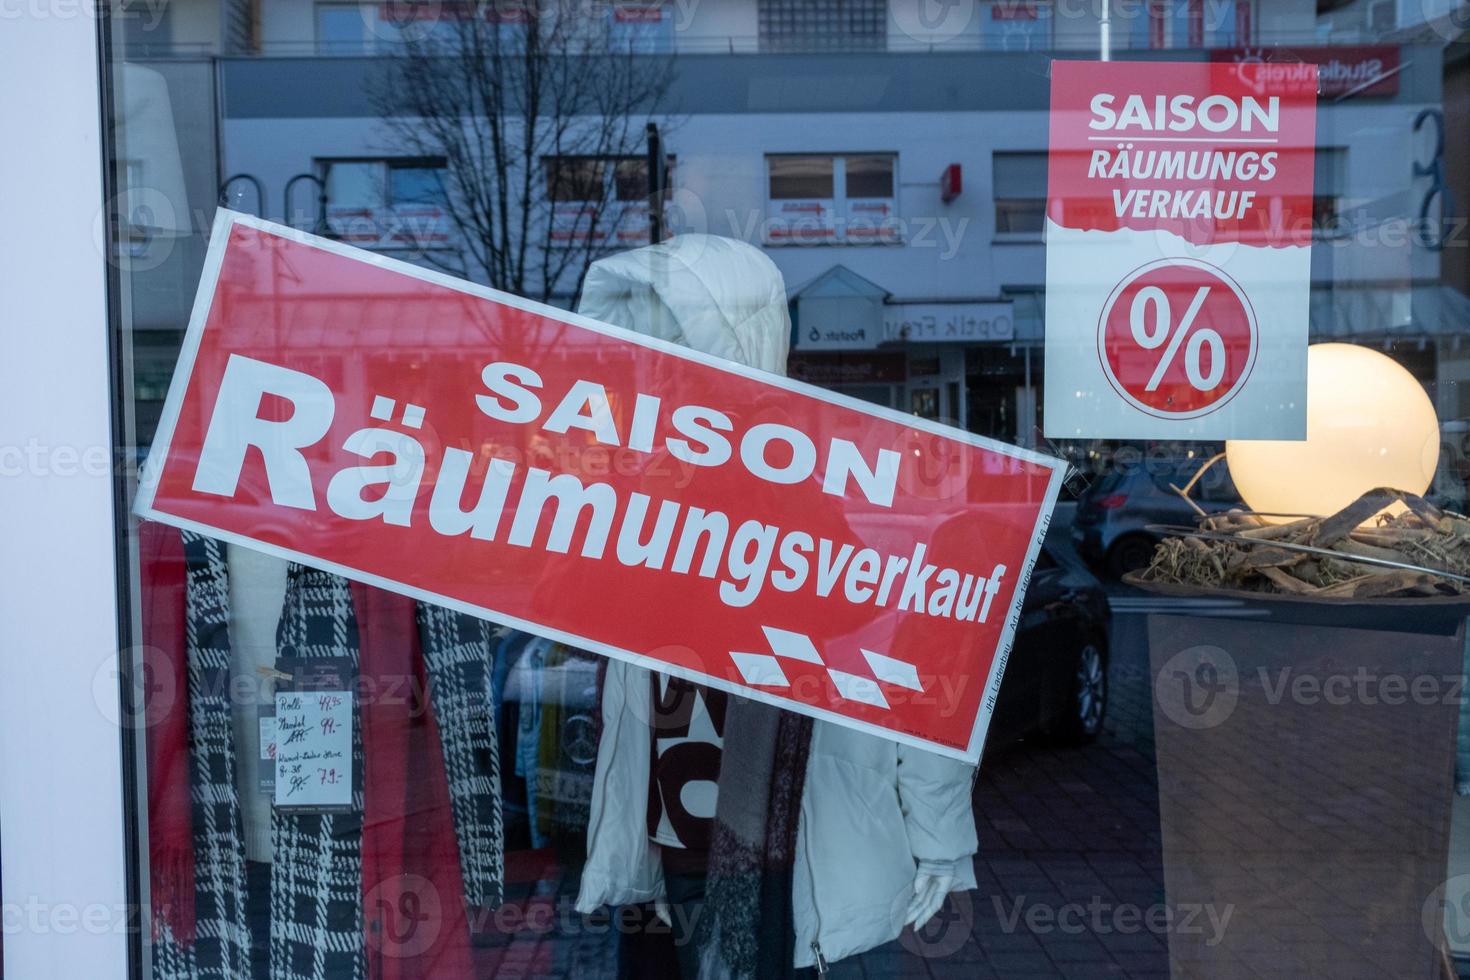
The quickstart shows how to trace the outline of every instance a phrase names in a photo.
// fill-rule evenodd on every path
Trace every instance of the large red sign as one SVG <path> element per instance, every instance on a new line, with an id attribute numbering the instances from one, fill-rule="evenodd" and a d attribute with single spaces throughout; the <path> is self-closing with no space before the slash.
<path id="1" fill-rule="evenodd" d="M 135 510 L 144 515 L 719 688 L 976 762 L 1032 569 L 1062 476 L 1060 462 L 268 223 L 224 212 L 215 227 L 194 313 Z"/>

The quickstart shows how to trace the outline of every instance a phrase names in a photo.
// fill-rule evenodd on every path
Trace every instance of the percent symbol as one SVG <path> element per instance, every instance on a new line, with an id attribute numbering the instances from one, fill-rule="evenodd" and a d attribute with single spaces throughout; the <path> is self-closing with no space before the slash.
<path id="1" fill-rule="evenodd" d="M 1153 351 L 1168 342 L 1146 386 L 1145 391 L 1153 392 L 1158 389 L 1188 335 L 1188 342 L 1185 348 L 1185 371 L 1191 385 L 1200 392 L 1213 391 L 1221 382 L 1225 373 L 1225 344 L 1219 332 L 1206 325 L 1190 333 L 1196 318 L 1212 288 L 1208 286 L 1199 286 L 1177 327 L 1172 327 L 1172 307 L 1166 293 L 1157 286 L 1147 286 L 1137 291 L 1130 308 L 1130 325 L 1133 338 L 1142 349 Z M 1203 349 L 1207 344 L 1210 349 L 1210 364 L 1208 376 L 1202 371 Z M 1152 308 L 1152 330 L 1149 323 L 1149 309 Z"/>
<path id="2" fill-rule="evenodd" d="M 1158 419 L 1192 419 L 1213 411 L 1232 399 L 1245 385 L 1257 357 L 1258 329 L 1254 312 L 1239 284 L 1220 268 L 1196 259 L 1179 257 L 1156 260 L 1131 271 L 1114 286 L 1103 305 L 1098 323 L 1097 347 L 1101 369 L 1114 390 L 1129 405 Z"/>

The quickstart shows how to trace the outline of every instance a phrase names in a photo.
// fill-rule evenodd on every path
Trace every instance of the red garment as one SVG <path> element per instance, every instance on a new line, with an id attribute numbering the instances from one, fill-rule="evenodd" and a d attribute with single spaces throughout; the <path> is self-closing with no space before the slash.
<path id="1" fill-rule="evenodd" d="M 472 976 L 469 923 L 438 725 L 425 701 L 426 675 L 412 599 L 354 583 L 352 587 L 359 637 L 365 811 L 361 844 L 364 924 L 369 976 L 377 980 L 429 980 Z M 148 683 L 147 730 L 150 880 L 156 939 L 166 924 L 177 942 L 189 946 L 195 937 L 194 866 L 189 755 L 184 551 L 178 530 L 146 521 L 138 525 L 145 677 Z"/>
<path id="2" fill-rule="evenodd" d="M 413 599 L 353 582 L 353 602 L 359 628 L 365 803 L 362 841 L 364 913 L 368 939 L 369 975 L 377 980 L 472 977 L 469 929 L 457 844 L 437 724 L 424 701 L 427 685 Z"/>
<path id="3" fill-rule="evenodd" d="M 179 531 L 153 522 L 140 522 L 138 540 L 140 572 L 142 656 L 149 812 L 149 858 L 153 939 L 160 938 L 165 928 L 179 944 L 192 944 L 195 936 L 194 869 L 187 700 L 187 658 L 185 624 L 185 556 Z"/>

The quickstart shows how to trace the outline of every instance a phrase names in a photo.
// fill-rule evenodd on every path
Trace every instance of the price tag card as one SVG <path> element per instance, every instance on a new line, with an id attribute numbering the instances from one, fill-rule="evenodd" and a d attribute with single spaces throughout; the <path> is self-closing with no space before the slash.
<path id="1" fill-rule="evenodd" d="M 354 779 L 352 747 L 353 703 L 351 672 L 328 661 L 328 665 L 306 664 L 289 671 L 293 680 L 279 682 L 275 700 L 275 806 L 284 808 L 320 810 L 350 809 L 353 801 Z"/>

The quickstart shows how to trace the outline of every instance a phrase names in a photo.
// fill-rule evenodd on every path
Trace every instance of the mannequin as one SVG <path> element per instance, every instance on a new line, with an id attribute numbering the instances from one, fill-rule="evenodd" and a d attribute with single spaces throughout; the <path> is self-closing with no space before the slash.
<path id="1" fill-rule="evenodd" d="M 796 936 L 780 970 L 818 967 L 893 940 L 906 925 L 921 929 L 938 910 L 950 891 L 975 888 L 973 858 L 977 845 L 970 800 L 974 767 L 818 720 L 812 723 L 800 782 L 799 825 L 795 836 L 789 914 Z M 762 252 L 744 243 L 703 235 L 687 235 L 601 260 L 589 271 L 578 312 L 774 373 L 784 373 L 791 326 L 781 274 Z M 671 894 L 667 854 L 648 832 L 640 802 L 649 796 L 655 698 L 647 670 L 611 661 L 603 691 L 604 726 L 594 785 L 587 860 L 576 908 L 586 914 L 605 904 L 646 904 L 663 923 L 675 926 L 689 914 Z M 740 946 L 738 915 L 701 953 L 697 972 L 757 976 L 774 964 L 726 957 L 725 947 Z M 731 802 L 722 769 L 716 806 Z M 691 975 L 690 959 L 681 956 L 679 975 Z M 726 753 L 741 740 L 725 735 Z M 768 805 L 779 808 L 785 801 L 776 793 Z"/>
<path id="2" fill-rule="evenodd" d="M 261 790 L 260 777 L 267 760 L 263 760 L 259 707 L 273 704 L 274 682 L 265 671 L 274 668 L 277 654 L 277 629 L 287 588 L 288 563 L 282 559 L 231 543 L 226 547 L 231 609 L 229 632 L 232 660 L 231 673 L 232 689 L 237 692 L 232 700 L 236 755 L 236 785 L 241 805 L 246 860 L 269 864 L 273 857 L 270 837 L 271 799 Z"/>
<path id="3" fill-rule="evenodd" d="M 274 682 L 269 672 L 275 668 L 277 652 L 277 630 L 287 589 L 289 565 L 284 560 L 230 543 L 226 548 L 231 616 L 228 627 L 231 656 L 231 702 L 235 755 L 235 781 L 240 809 L 246 865 L 245 906 L 251 934 L 250 962 L 253 976 L 264 979 L 269 973 L 270 905 L 270 868 L 274 855 L 271 836 L 272 800 L 261 784 L 263 770 L 274 762 L 263 757 L 261 713 L 267 705 L 273 705 Z"/>

